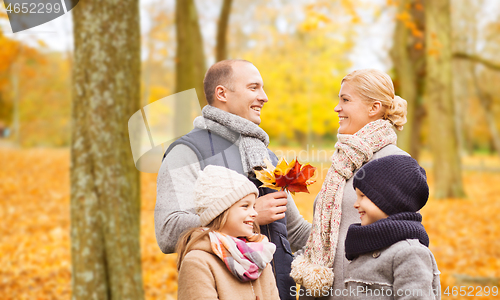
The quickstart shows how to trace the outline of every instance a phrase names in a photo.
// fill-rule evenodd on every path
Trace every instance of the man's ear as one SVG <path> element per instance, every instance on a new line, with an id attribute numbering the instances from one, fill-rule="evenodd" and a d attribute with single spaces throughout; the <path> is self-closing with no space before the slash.
<path id="1" fill-rule="evenodd" d="M 223 86 L 222 85 L 218 85 L 215 89 L 215 99 L 213 99 L 217 102 L 219 101 L 225 103 L 227 102 L 227 89 Z"/>
<path id="2" fill-rule="evenodd" d="M 383 114 L 382 113 L 382 109 L 383 107 L 381 102 L 379 101 L 374 101 L 371 106 L 369 110 L 369 116 L 372 117 Z"/>

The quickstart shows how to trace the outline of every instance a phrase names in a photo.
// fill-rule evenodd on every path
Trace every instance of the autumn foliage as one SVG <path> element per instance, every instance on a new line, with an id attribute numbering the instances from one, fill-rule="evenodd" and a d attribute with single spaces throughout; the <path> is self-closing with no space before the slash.
<path id="1" fill-rule="evenodd" d="M 65 146 L 69 144 L 70 137 L 69 122 L 70 118 L 71 94 L 70 84 L 71 72 L 71 63 L 69 58 L 66 54 L 55 52 L 48 52 L 42 41 L 37 41 L 38 47 L 33 47 L 3 34 L 0 29 L 0 128 L 6 126 L 10 128 L 13 141 L 23 146 Z M 16 122 L 18 127 L 16 131 Z"/>
<path id="2" fill-rule="evenodd" d="M 0 245 L 0 299 L 71 299 L 71 272 L 69 227 L 70 223 L 69 208 L 69 151 L 65 149 L 36 149 L 24 150 L 0 148 Z M 441 274 L 441 283 L 443 292 L 447 286 L 489 286 L 498 285 L 500 276 L 500 240 L 498 236 L 500 229 L 500 172 L 479 171 L 464 171 L 464 181 L 469 199 L 464 200 L 452 199 L 438 201 L 431 198 L 422 211 L 424 223 L 430 237 L 430 247 L 436 258 Z M 176 255 L 164 255 L 156 244 L 153 219 L 156 194 L 156 175 L 142 173 L 141 237 L 142 267 L 146 299 L 175 299 L 177 287 Z M 312 204 L 330 164 L 316 164 L 319 173 L 316 178 L 318 183 L 310 186 L 311 194 L 299 193 L 294 196 L 298 208 L 307 220 L 312 221 Z M 466 158 L 464 165 L 477 167 L 483 165 L 500 169 L 500 158 Z M 472 297 L 455 297 L 443 295 L 443 299 L 497 299 L 492 296 L 481 296 Z M 429 179 L 432 194 L 433 178 Z"/>
<path id="3" fill-rule="evenodd" d="M 314 183 L 315 181 L 310 179 L 314 174 L 316 168 L 309 164 L 301 165 L 296 158 L 289 164 L 287 162 L 285 158 L 282 157 L 275 168 L 269 161 L 266 161 L 267 167 L 262 170 L 255 170 L 256 176 L 263 184 L 264 187 L 279 190 L 286 190 L 294 194 L 297 192 L 304 192 L 309 193 L 307 186 Z"/>
<path id="4" fill-rule="evenodd" d="M 34 299 L 70 299 L 71 293 L 70 221 L 69 149 L 33 149 L 29 150 L 7 149 L 0 147 L 0 266 L 0 299 L 5 300 Z M 156 242 L 153 219 L 156 196 L 156 175 L 142 173 L 141 239 L 141 246 L 143 279 L 146 299 L 175 299 L 177 283 L 176 255 L 163 255 Z"/>

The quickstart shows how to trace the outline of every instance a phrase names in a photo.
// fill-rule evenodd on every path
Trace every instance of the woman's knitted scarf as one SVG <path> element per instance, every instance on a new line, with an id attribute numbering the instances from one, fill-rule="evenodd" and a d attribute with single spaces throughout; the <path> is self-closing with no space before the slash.
<path id="1" fill-rule="evenodd" d="M 266 132 L 254 123 L 244 118 L 209 105 L 206 105 L 202 110 L 203 117 L 197 117 L 194 121 L 194 128 L 207 129 L 228 140 L 238 146 L 245 175 L 256 167 L 266 167 L 265 159 L 270 160 L 267 148 L 269 141 L 269 137 Z"/>
<path id="2" fill-rule="evenodd" d="M 421 223 L 422 217 L 419 213 L 409 212 L 404 212 L 389 216 L 388 218 L 382 219 L 369 225 L 363 226 L 359 223 L 351 224 L 348 230 L 345 242 L 346 259 L 352 260 L 362 254 L 371 252 L 385 248 L 400 241 L 408 239 L 418 239 L 420 243 L 428 247 L 429 243 L 429 238 L 424 227 Z"/>
<path id="3" fill-rule="evenodd" d="M 315 211 L 313 219 L 312 229 L 303 254 L 296 257 L 293 262 L 291 276 L 297 283 L 319 294 L 322 288 L 332 286 L 334 277 L 332 269 L 337 246 L 341 217 L 343 192 L 345 184 L 362 165 L 370 160 L 375 152 L 388 145 L 396 143 L 397 137 L 389 120 L 380 119 L 369 123 L 353 135 L 345 134 L 337 134 L 338 140 L 335 146 L 337 150 L 332 157 L 332 164 L 327 174 L 315 205 Z"/>
<path id="4" fill-rule="evenodd" d="M 217 256 L 222 259 L 230 272 L 241 282 L 245 282 L 257 279 L 270 261 L 272 260 L 276 247 L 273 243 L 268 242 L 267 238 L 263 235 L 261 235 L 261 240 L 257 242 L 249 242 L 218 232 L 209 232 L 209 235 L 212 249 Z"/>

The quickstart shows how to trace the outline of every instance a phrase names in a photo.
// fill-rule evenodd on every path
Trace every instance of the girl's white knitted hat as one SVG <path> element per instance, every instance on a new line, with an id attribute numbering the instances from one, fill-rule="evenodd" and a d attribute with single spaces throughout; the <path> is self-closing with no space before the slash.
<path id="1" fill-rule="evenodd" d="M 194 201 L 196 212 L 200 217 L 201 226 L 206 226 L 214 219 L 238 201 L 248 195 L 254 193 L 257 198 L 259 193 L 256 186 L 246 177 L 234 171 L 224 167 L 212 165 L 209 165 L 200 172 L 194 188 Z"/>

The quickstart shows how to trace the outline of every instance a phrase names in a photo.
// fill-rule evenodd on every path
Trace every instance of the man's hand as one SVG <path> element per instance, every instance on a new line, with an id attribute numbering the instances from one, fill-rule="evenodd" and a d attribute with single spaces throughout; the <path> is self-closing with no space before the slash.
<path id="1" fill-rule="evenodd" d="M 287 194 L 283 191 L 276 192 L 271 193 L 261 197 L 257 198 L 256 202 L 256 206 L 255 210 L 259 213 L 255 221 L 260 225 L 266 225 L 280 219 L 284 218 L 285 216 L 287 200 Z"/>

